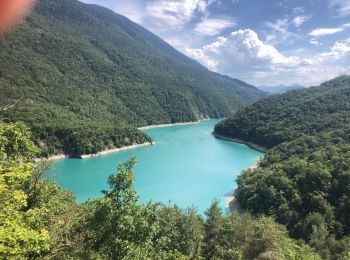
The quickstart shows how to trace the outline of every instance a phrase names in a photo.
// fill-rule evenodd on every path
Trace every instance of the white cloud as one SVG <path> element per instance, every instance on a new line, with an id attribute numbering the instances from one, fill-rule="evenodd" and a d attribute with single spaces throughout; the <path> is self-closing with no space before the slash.
<path id="1" fill-rule="evenodd" d="M 196 60 L 205 66 L 209 69 L 215 71 L 218 64 L 218 62 L 207 57 L 202 49 L 196 49 L 186 48 L 185 51 L 187 54 L 189 56 Z"/>
<path id="2" fill-rule="evenodd" d="M 293 23 L 295 26 L 295 27 L 299 28 L 299 27 L 310 19 L 310 17 L 306 16 L 298 16 L 293 19 Z"/>
<path id="3" fill-rule="evenodd" d="M 209 5 L 213 2 L 212 1 L 200 0 L 154 0 L 147 3 L 146 8 L 147 15 L 156 19 L 156 21 L 160 26 L 169 25 L 175 27 L 171 29 L 182 29 L 184 25 L 190 21 L 197 12 L 204 13 Z"/>
<path id="4" fill-rule="evenodd" d="M 331 47 L 329 52 L 326 52 L 322 53 L 318 59 L 319 62 L 325 61 L 332 62 L 337 61 L 343 58 L 348 55 L 350 55 L 350 36 L 349 38 L 342 42 L 335 42 L 335 44 Z"/>
<path id="5" fill-rule="evenodd" d="M 190 45 L 191 43 L 190 41 L 186 42 L 184 41 L 182 36 L 173 36 L 165 38 L 164 39 L 165 41 L 173 47 L 179 50 L 180 51 L 184 51 L 187 45 Z"/>
<path id="6" fill-rule="evenodd" d="M 342 32 L 347 29 L 350 28 L 350 23 L 347 23 L 335 28 L 317 28 L 313 30 L 309 33 L 310 36 L 317 37 L 323 36 L 336 34 L 337 33 Z"/>
<path id="7" fill-rule="evenodd" d="M 312 45 L 316 46 L 316 47 L 321 45 L 321 43 L 319 41 L 315 40 L 311 40 L 309 43 Z"/>
<path id="8" fill-rule="evenodd" d="M 271 31 L 268 36 L 267 38 L 268 42 L 276 44 L 283 42 L 285 42 L 288 40 L 295 39 L 299 38 L 299 36 L 289 30 L 290 25 L 294 22 L 287 18 L 283 18 L 285 19 L 279 19 L 274 22 L 275 23 L 269 22 L 267 22 L 266 25 Z"/>
<path id="9" fill-rule="evenodd" d="M 317 53 L 310 55 L 307 49 L 298 53 L 297 56 L 283 54 L 273 46 L 260 40 L 256 32 L 250 29 L 233 31 L 228 37 L 219 37 L 212 43 L 196 49 L 186 48 L 185 53 L 195 59 L 210 69 L 214 70 L 233 77 L 241 79 L 256 85 L 268 85 L 289 84 L 298 83 L 308 85 L 315 85 L 321 82 L 348 72 L 350 65 L 350 38 L 340 42 L 336 42 L 327 52 Z M 317 40 L 311 40 L 310 43 L 316 45 L 321 45 Z"/>
<path id="10" fill-rule="evenodd" d="M 205 46 L 201 49 L 187 49 L 186 53 L 193 58 L 197 59 L 204 65 L 210 64 L 210 69 L 214 69 L 229 74 L 235 71 L 239 71 L 241 69 L 246 70 L 247 67 L 253 68 L 259 68 L 275 66 L 286 67 L 292 67 L 300 65 L 300 61 L 296 56 L 287 57 L 280 53 L 277 49 L 270 45 L 265 44 L 260 40 L 255 32 L 249 29 L 244 30 L 239 30 L 231 33 L 229 37 L 218 37 L 216 41 L 211 44 Z"/>
<path id="11" fill-rule="evenodd" d="M 335 34 L 340 32 L 344 31 L 344 29 L 340 27 L 338 28 L 319 28 L 312 30 L 309 34 L 310 36 L 317 37 L 322 36 Z"/>
<path id="12" fill-rule="evenodd" d="M 225 29 L 232 27 L 236 25 L 235 21 L 231 18 L 203 18 L 201 22 L 196 25 L 195 30 L 195 31 L 201 35 L 208 36 L 213 36 L 218 34 Z"/>
<path id="13" fill-rule="evenodd" d="M 266 23 L 268 27 L 272 29 L 273 30 L 284 33 L 286 32 L 288 27 L 289 27 L 290 23 L 289 24 L 289 19 L 285 18 L 286 19 L 277 19 L 275 23 L 269 22 Z"/>
<path id="14" fill-rule="evenodd" d="M 332 8 L 336 8 L 336 9 L 340 16 L 344 17 L 350 15 L 350 0 L 330 0 L 330 5 Z"/>
<path id="15" fill-rule="evenodd" d="M 172 29 L 180 29 L 197 14 L 202 14 L 206 13 L 209 6 L 219 0 L 142 0 L 129 0 L 125 1 L 117 0 L 80 0 L 82 2 L 101 5 L 111 9 L 116 12 L 126 16 L 130 19 L 145 26 L 155 29 L 169 25 L 173 27 Z"/>

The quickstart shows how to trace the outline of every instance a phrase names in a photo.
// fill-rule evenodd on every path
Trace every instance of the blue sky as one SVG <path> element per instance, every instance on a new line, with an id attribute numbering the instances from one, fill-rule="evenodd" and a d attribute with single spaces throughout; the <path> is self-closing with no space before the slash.
<path id="1" fill-rule="evenodd" d="M 316 85 L 324 81 L 343 74 L 350 74 L 350 0 L 126 0 L 83 0 L 83 2 L 98 4 L 124 15 L 161 37 L 180 51 L 201 63 L 210 69 L 229 76 L 243 80 L 254 85 L 260 85 L 273 86 L 283 84 L 291 84 Z"/>

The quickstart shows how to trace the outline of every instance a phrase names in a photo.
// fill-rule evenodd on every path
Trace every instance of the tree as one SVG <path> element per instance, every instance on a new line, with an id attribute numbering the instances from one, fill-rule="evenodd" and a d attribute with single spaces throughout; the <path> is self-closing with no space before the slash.
<path id="1" fill-rule="evenodd" d="M 146 206 L 136 205 L 137 197 L 134 187 L 134 180 L 133 169 L 137 159 L 133 157 L 125 163 L 118 164 L 118 173 L 109 177 L 108 182 L 110 189 L 103 191 L 104 196 L 95 202 L 95 212 L 87 227 L 92 229 L 93 233 L 90 237 L 93 247 L 107 257 L 113 259 L 120 259 L 135 254 L 139 257 L 145 257 L 152 252 L 152 239 L 157 229 L 156 224 L 156 218 L 155 205 L 149 204 Z"/>
<path id="2" fill-rule="evenodd" d="M 205 233 L 204 239 L 203 254 L 204 255 L 206 259 L 216 259 L 218 256 L 218 247 L 220 236 L 220 234 L 223 222 L 222 210 L 219 206 L 219 202 L 218 200 L 214 200 L 211 205 L 209 209 L 205 212 L 206 217 L 206 221 L 204 225 Z"/>
<path id="3" fill-rule="evenodd" d="M 302 243 L 298 243 L 289 237 L 285 227 L 277 223 L 270 217 L 263 216 L 256 219 L 249 214 L 238 215 L 237 213 L 233 213 L 228 217 L 225 220 L 220 233 L 220 238 L 218 248 L 219 255 L 218 259 L 230 260 L 233 259 L 245 259 L 249 260 L 258 259 L 277 259 L 275 260 L 286 259 L 296 260 L 303 259 L 307 260 L 314 259 L 320 259 L 318 255 L 311 251 L 310 247 Z"/>
<path id="4" fill-rule="evenodd" d="M 55 254 L 57 250 L 64 250 L 67 243 L 65 236 L 68 232 L 71 221 L 75 216 L 75 209 L 76 205 L 73 195 L 67 192 L 63 192 L 59 186 L 51 183 L 43 175 L 47 169 L 47 165 L 42 165 L 34 164 L 30 162 L 39 149 L 33 143 L 30 139 L 30 133 L 27 127 L 22 123 L 15 124 L 0 124 L 0 148 L 2 160 L 0 164 L 0 258 L 26 258 L 42 256 L 48 254 Z"/>
<path id="5" fill-rule="evenodd" d="M 200 248 L 202 243 L 203 231 L 203 221 L 198 215 L 196 208 L 182 209 L 175 205 L 173 206 L 162 206 L 157 211 L 158 218 L 157 221 L 159 229 L 156 235 L 154 242 L 156 249 L 156 254 L 169 253 L 180 256 L 186 256 L 195 259 L 199 258 L 200 254 Z"/>
<path id="6" fill-rule="evenodd" d="M 12 162 L 18 160 L 26 161 L 30 159 L 37 154 L 39 150 L 34 144 L 31 140 L 31 133 L 26 125 L 21 122 L 17 122 L 19 123 L 14 123 L 10 124 L 0 123 L 0 160 L 3 164 L 5 161 Z"/>
<path id="7" fill-rule="evenodd" d="M 28 214 L 23 210 L 27 205 L 27 195 L 22 188 L 23 183 L 29 178 L 33 169 L 33 165 L 29 164 L 6 167 L 0 163 L 0 248 L 0 259 L 6 259 L 16 257 L 22 258 L 32 256 L 37 256 L 49 250 L 49 235 L 47 229 L 36 229 L 31 226 L 28 220 Z"/>

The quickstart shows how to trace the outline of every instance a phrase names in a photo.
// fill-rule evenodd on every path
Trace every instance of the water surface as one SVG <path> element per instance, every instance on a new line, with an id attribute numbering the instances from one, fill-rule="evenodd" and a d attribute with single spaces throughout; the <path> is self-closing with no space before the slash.
<path id="1" fill-rule="evenodd" d="M 188 207 L 194 205 L 202 212 L 209 207 L 212 200 L 218 198 L 224 207 L 226 203 L 225 197 L 236 188 L 235 180 L 241 171 L 253 165 L 263 154 L 244 145 L 217 139 L 211 135 L 214 125 L 218 122 L 214 120 L 209 120 L 192 125 L 164 127 L 145 130 L 155 141 L 155 145 L 143 147 L 117 153 L 86 159 L 63 159 L 54 161 L 55 180 L 64 188 L 72 191 L 76 194 L 77 200 L 81 202 L 101 195 L 100 191 L 107 188 L 106 180 L 109 175 L 116 172 L 118 163 L 125 161 L 133 155 L 137 156 L 138 164 L 135 170 L 135 185 L 141 202 L 158 201 L 165 203 L 175 203 L 182 207 Z"/>

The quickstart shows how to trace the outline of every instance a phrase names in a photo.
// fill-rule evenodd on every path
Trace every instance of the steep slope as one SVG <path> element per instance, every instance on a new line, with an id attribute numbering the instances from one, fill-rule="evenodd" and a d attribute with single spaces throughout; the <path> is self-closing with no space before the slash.
<path id="1" fill-rule="evenodd" d="M 350 249 L 349 245 L 350 233 L 350 77 L 343 76 L 322 84 L 321 86 L 303 90 L 292 91 L 281 95 L 272 96 L 256 103 L 233 117 L 220 123 L 216 127 L 214 131 L 220 134 L 253 142 L 273 148 L 264 156 L 256 170 L 249 170 L 242 173 L 237 179 L 238 187 L 238 197 L 241 207 L 257 215 L 263 214 L 272 215 L 281 223 L 287 226 L 293 238 L 303 238 L 320 253 L 323 259 L 345 259 Z M 340 251 L 343 258 L 335 257 Z"/>
<path id="2" fill-rule="evenodd" d="M 4 107 L 1 117 L 9 121 L 23 120 L 30 125 L 38 142 L 51 153 L 64 152 L 95 152 L 105 146 L 126 145 L 117 140 L 130 140 L 125 143 L 143 141 L 145 137 L 138 133 L 136 139 L 120 134 L 117 138 L 110 138 L 109 134 L 123 128 L 127 125 L 139 126 L 151 124 L 191 121 L 206 117 L 221 117 L 229 115 L 248 104 L 262 97 L 263 93 L 250 85 L 209 71 L 197 63 L 178 52 L 158 37 L 124 17 L 116 14 L 109 10 L 95 5 L 87 5 L 74 0 L 39 0 L 34 10 L 12 34 L 0 42 L 0 106 Z M 94 135 L 96 141 L 87 141 L 84 132 Z M 85 148 L 79 149 L 79 143 L 86 143 Z M 74 149 L 69 148 L 76 142 Z"/>

